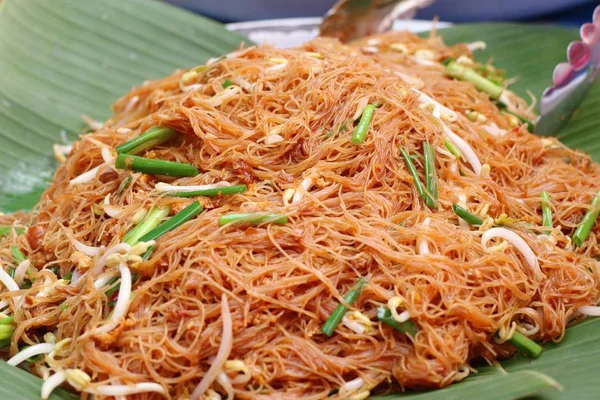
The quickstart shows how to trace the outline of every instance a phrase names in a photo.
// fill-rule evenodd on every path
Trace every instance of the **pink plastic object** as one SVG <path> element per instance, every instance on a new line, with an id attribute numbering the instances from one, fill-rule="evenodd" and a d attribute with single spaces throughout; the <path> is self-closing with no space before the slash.
<path id="1" fill-rule="evenodd" d="M 535 132 L 542 136 L 556 135 L 560 128 L 564 125 L 581 102 L 593 84 L 600 71 L 600 5 L 593 12 L 592 22 L 584 24 L 580 30 L 581 40 L 570 43 L 567 50 L 567 56 L 568 62 L 560 63 L 555 67 L 552 78 L 553 85 L 545 90 L 540 100 L 540 117 L 536 124 Z"/>

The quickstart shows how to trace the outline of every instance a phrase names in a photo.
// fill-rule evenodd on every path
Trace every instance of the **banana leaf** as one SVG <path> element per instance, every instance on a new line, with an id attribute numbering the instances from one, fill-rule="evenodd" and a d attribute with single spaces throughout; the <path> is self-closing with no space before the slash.
<path id="1" fill-rule="evenodd" d="M 134 85 L 169 74 L 174 70 L 202 64 L 206 59 L 236 49 L 244 39 L 214 22 L 155 1 L 137 0 L 57 0 L 49 1 L 27 0 L 0 0 L 0 211 L 7 212 L 31 208 L 36 202 L 55 168 L 51 145 L 72 140 L 84 129 L 82 114 L 101 121 L 110 116 L 111 103 Z M 377 398 L 420 400 L 484 399 L 506 400 L 533 396 L 539 400 L 600 398 L 600 380 L 595 377 L 595 367 L 600 364 L 600 319 L 591 319 L 567 330 L 566 339 L 558 344 L 547 344 L 541 356 L 534 360 L 518 357 L 502 362 L 501 366 L 484 366 L 464 381 L 436 391 L 398 393 Z M 565 49 L 570 41 L 578 38 L 577 30 L 518 24 L 472 24 L 453 27 L 440 31 L 448 43 L 485 40 L 489 47 L 476 55 L 482 62 L 492 57 L 495 64 L 521 79 L 511 88 L 525 97 L 527 88 L 538 96 L 549 83 L 554 66 L 565 59 Z M 559 136 L 566 145 L 585 150 L 600 162 L 600 119 L 595 115 L 600 108 L 600 85 L 596 84 L 576 114 Z M 0 361 L 0 398 L 38 399 L 41 380 Z M 67 391 L 57 391 L 51 399 L 71 399 Z"/>

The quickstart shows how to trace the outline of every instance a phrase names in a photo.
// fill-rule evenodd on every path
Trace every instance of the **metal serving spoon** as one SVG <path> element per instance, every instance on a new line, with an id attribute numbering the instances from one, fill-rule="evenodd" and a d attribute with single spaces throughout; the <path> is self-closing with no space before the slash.
<path id="1" fill-rule="evenodd" d="M 555 67 L 553 75 L 553 85 L 545 90 L 540 99 L 540 115 L 535 126 L 535 133 L 544 136 L 555 135 L 568 120 L 584 98 L 600 72 L 600 5 L 593 12 L 593 22 L 584 24 L 580 30 L 581 40 L 572 42 L 567 49 L 568 62 L 562 63 Z M 412 18 L 418 8 L 422 8 L 431 4 L 434 0 L 339 0 L 325 16 L 319 30 L 320 35 L 339 38 L 343 43 L 366 36 L 391 30 L 395 18 Z"/>
<path id="2" fill-rule="evenodd" d="M 408 19 L 413 18 L 418 8 L 423 8 L 431 4 L 434 0 L 340 0 L 332 7 L 324 17 L 319 29 L 319 36 L 334 37 L 346 42 L 364 37 L 372 34 L 381 33 L 391 30 L 394 20 L 398 18 Z"/>

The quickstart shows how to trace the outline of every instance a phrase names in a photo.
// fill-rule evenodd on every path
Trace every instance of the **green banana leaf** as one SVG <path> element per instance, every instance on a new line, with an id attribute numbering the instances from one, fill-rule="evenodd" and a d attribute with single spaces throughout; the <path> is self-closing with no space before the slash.
<path id="1" fill-rule="evenodd" d="M 209 20 L 154 1 L 138 0 L 55 0 L 51 1 L 25 0 L 0 0 L 0 211 L 7 212 L 32 208 L 55 169 L 51 144 L 73 140 L 84 128 L 82 114 L 101 121 L 109 116 L 111 103 L 134 85 L 169 74 L 174 70 L 202 64 L 206 59 L 236 49 L 244 39 Z M 592 319 L 568 329 L 565 340 L 559 344 L 547 344 L 541 356 L 536 361 L 518 357 L 503 362 L 501 366 L 485 366 L 466 380 L 438 391 L 410 392 L 379 397 L 388 400 L 487 399 L 506 400 L 533 396 L 539 400 L 600 398 L 600 379 L 596 378 L 596 368 L 600 363 L 600 319 Z M 552 27 L 511 24 L 476 24 L 453 27 L 440 31 L 448 43 L 485 40 L 489 47 L 477 55 L 481 61 L 492 57 L 496 65 L 507 70 L 509 75 L 521 78 L 512 88 L 523 96 L 529 88 L 537 97 L 550 82 L 554 66 L 565 59 L 565 49 L 570 41 L 579 38 L 575 30 Z M 600 119 L 595 115 L 600 108 L 600 85 L 596 84 L 574 117 L 559 135 L 567 145 L 587 151 L 600 162 Z M 40 379 L 0 361 L 0 398 L 39 399 Z M 67 392 L 58 390 L 51 399 L 71 399 Z"/>

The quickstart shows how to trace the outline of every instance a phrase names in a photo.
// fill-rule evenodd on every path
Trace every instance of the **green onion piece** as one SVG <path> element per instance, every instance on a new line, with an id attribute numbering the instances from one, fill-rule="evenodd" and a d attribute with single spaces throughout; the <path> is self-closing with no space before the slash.
<path id="1" fill-rule="evenodd" d="M 530 357 L 538 357 L 543 350 L 543 347 L 539 345 L 519 332 L 515 331 L 512 337 L 509 341 L 514 346 L 520 351 L 524 354 Z"/>
<path id="2" fill-rule="evenodd" d="M 147 242 L 151 240 L 156 240 L 166 233 L 172 231 L 198 215 L 203 209 L 201 204 L 197 201 L 195 201 L 166 221 L 147 233 L 138 240 L 142 242 Z"/>
<path id="3" fill-rule="evenodd" d="M 145 261 L 149 259 L 156 247 L 156 246 L 152 245 L 154 246 L 150 246 L 147 250 L 142 256 L 142 259 Z"/>
<path id="4" fill-rule="evenodd" d="M 15 274 L 15 268 L 11 266 L 9 269 L 9 276 L 12 278 L 14 278 Z"/>
<path id="5" fill-rule="evenodd" d="M 13 333 L 14 333 L 15 327 L 11 324 L 7 324 L 9 325 L 0 325 L 0 340 L 10 339 L 11 338 Z"/>
<path id="6" fill-rule="evenodd" d="M 24 261 L 25 261 L 26 258 L 22 252 L 17 246 L 13 245 L 11 247 L 11 254 L 14 260 L 17 264 L 19 264 Z"/>
<path id="7" fill-rule="evenodd" d="M 587 211 L 572 237 L 573 242 L 578 246 L 582 244 L 588 236 L 597 218 L 600 213 L 600 192 L 598 192 L 592 203 L 592 207 Z"/>
<path id="8" fill-rule="evenodd" d="M 235 223 L 240 224 L 258 225 L 265 223 L 283 224 L 287 224 L 288 220 L 288 216 L 283 214 L 274 214 L 259 212 L 255 213 L 233 213 L 219 216 L 219 225 L 222 226 Z"/>
<path id="9" fill-rule="evenodd" d="M 68 280 L 70 281 L 72 278 L 72 272 L 70 272 L 66 274 L 63 278 L 63 279 Z"/>
<path id="10" fill-rule="evenodd" d="M 9 317 L 2 318 L 0 321 L 0 325 L 6 325 L 13 324 L 14 322 L 14 317 L 12 316 L 7 316 Z"/>
<path id="11" fill-rule="evenodd" d="M 326 321 L 320 330 L 327 336 L 332 336 L 335 330 L 349 309 L 345 304 L 338 304 L 331 315 Z M 355 303 L 361 294 L 363 289 L 368 282 L 366 278 L 360 277 L 356 284 L 348 291 L 344 297 L 344 300 L 347 305 L 351 305 Z"/>
<path id="12" fill-rule="evenodd" d="M 425 169 L 426 184 L 426 188 L 429 195 L 426 201 L 429 200 L 428 206 L 431 208 L 436 208 L 437 206 L 438 195 L 437 184 L 437 173 L 435 167 L 435 152 L 433 146 L 423 140 L 423 149 Z"/>
<path id="13" fill-rule="evenodd" d="M 428 191 L 426 191 L 418 175 L 416 168 L 407 152 L 401 148 L 400 151 L 411 174 L 413 178 L 413 182 L 416 188 L 417 192 L 421 198 L 426 204 L 432 208 L 437 208 L 437 203 L 435 199 L 431 197 Z"/>
<path id="14" fill-rule="evenodd" d="M 106 297 L 109 298 L 116 292 L 120 289 L 120 283 L 117 283 L 115 286 L 109 289 L 105 292 Z M 112 277 L 108 282 L 105 286 L 105 287 L 109 287 L 115 284 L 121 278 L 117 277 Z M 137 278 L 137 273 L 132 273 L 131 277 L 132 283 L 133 281 L 134 283 Z M 65 309 L 66 307 L 66 303 L 62 303 L 65 304 Z"/>
<path id="15" fill-rule="evenodd" d="M 351 140 L 354 145 L 359 145 L 363 143 L 365 139 L 368 132 L 371 121 L 372 120 L 375 108 L 376 108 L 374 104 L 370 104 L 365 107 L 359 122 L 354 132 Z"/>
<path id="16" fill-rule="evenodd" d="M 13 228 L 12 226 L 0 226 L 0 238 L 2 238 L 8 235 L 12 232 Z M 17 235 L 20 235 L 24 233 L 26 231 L 22 228 L 15 228 Z"/>
<path id="17" fill-rule="evenodd" d="M 55 276 L 59 277 L 58 276 L 59 274 L 59 270 L 57 266 L 52 266 L 48 268 L 48 270 L 53 272 Z"/>
<path id="18" fill-rule="evenodd" d="M 449 141 L 445 141 L 445 146 L 450 152 L 452 154 L 458 159 L 459 159 L 463 156 L 462 155 L 459 149 L 453 143 Z"/>
<path id="19" fill-rule="evenodd" d="M 471 83 L 479 90 L 489 94 L 494 99 L 498 99 L 502 93 L 504 89 L 500 86 L 487 79 L 479 74 L 474 70 L 458 63 L 454 61 L 449 61 L 446 66 L 446 74 L 456 79 L 469 82 Z"/>
<path id="20" fill-rule="evenodd" d="M 405 322 L 401 323 L 395 320 L 392 315 L 390 310 L 385 307 L 377 307 L 377 316 L 380 321 L 385 324 L 393 328 L 402 333 L 407 334 L 414 338 L 418 330 L 417 326 L 413 322 L 409 320 Z"/>
<path id="21" fill-rule="evenodd" d="M 107 290 L 105 293 L 106 296 L 109 297 L 114 293 L 120 288 L 120 284 L 118 284 L 113 287 Z M 119 277 L 112 277 L 105 286 L 109 287 L 115 284 L 119 279 Z"/>
<path id="22" fill-rule="evenodd" d="M 169 215 L 170 211 L 170 207 L 168 205 L 166 208 L 162 208 L 154 207 L 148 214 L 144 220 L 139 223 L 135 227 L 125 234 L 122 241 L 129 244 L 133 246 L 138 243 L 140 238 L 158 226 L 162 220 Z"/>
<path id="23" fill-rule="evenodd" d="M 483 219 L 470 212 L 464 208 L 455 203 L 451 206 L 455 214 L 462 219 L 471 225 L 482 225 L 483 223 Z"/>
<path id="24" fill-rule="evenodd" d="M 222 195 L 229 195 L 241 193 L 245 193 L 247 190 L 247 185 L 231 185 L 233 186 L 228 186 L 211 189 L 183 192 L 171 192 L 167 193 L 171 196 L 182 197 L 188 197 L 203 196 L 212 197 Z"/>
<path id="25" fill-rule="evenodd" d="M 161 144 L 172 138 L 177 132 L 176 130 L 166 127 L 156 126 L 147 130 L 146 132 L 135 138 L 130 140 L 116 148 L 117 154 L 128 154 L 135 155 L 143 153 L 146 150 Z"/>
<path id="26" fill-rule="evenodd" d="M 222 88 L 224 88 L 224 89 L 232 85 L 234 83 L 231 80 L 227 79 L 222 83 Z"/>
<path id="27" fill-rule="evenodd" d="M 197 168 L 193 165 L 169 161 L 150 159 L 133 155 L 125 154 L 119 154 L 116 159 L 115 164 L 116 168 L 120 169 L 131 170 L 147 174 L 154 175 L 181 176 L 196 176 L 199 172 Z"/>
<path id="28" fill-rule="evenodd" d="M 60 307 L 62 311 L 66 311 L 67 307 L 66 303 L 64 302 L 60 304 Z"/>
<path id="29" fill-rule="evenodd" d="M 117 190 L 115 193 L 115 196 L 117 196 L 123 193 L 123 191 L 127 189 L 130 186 L 133 179 L 134 178 L 130 175 L 122 181 Z"/>
<path id="30" fill-rule="evenodd" d="M 516 113 L 508 110 L 509 109 L 507 109 L 502 110 L 506 113 L 511 115 L 515 117 L 522 123 L 527 124 L 527 128 L 529 132 L 534 132 L 535 126 L 535 124 L 531 121 Z"/>
<path id="31" fill-rule="evenodd" d="M 526 123 L 528 126 L 528 130 L 529 132 L 533 132 L 535 128 L 535 124 L 531 121 L 525 118 L 520 115 L 509 110 L 508 111 L 508 106 L 503 102 L 497 99 L 496 104 L 500 110 L 501 110 L 505 113 L 509 114 L 518 118 L 521 123 Z"/>
<path id="32" fill-rule="evenodd" d="M 542 199 L 541 203 L 542 207 L 543 222 L 543 226 L 553 227 L 552 218 L 552 211 L 550 205 L 550 198 L 547 192 L 543 191 L 541 194 L 541 199 Z"/>

